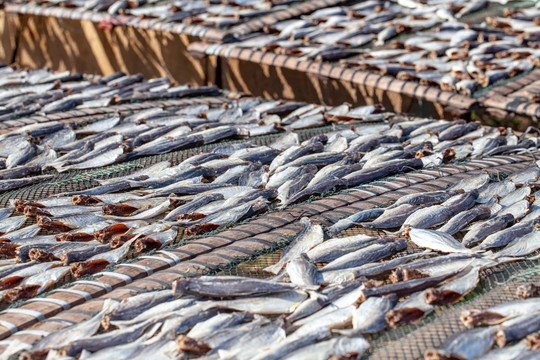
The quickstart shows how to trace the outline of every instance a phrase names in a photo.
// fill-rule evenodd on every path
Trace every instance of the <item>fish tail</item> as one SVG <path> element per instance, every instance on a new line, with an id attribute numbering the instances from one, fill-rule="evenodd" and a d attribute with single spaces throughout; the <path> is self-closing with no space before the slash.
<path id="1" fill-rule="evenodd" d="M 275 275 L 277 275 L 283 267 L 283 264 L 280 260 L 279 262 L 273 265 L 267 267 L 263 269 L 263 271 L 271 273 Z"/>
<path id="2" fill-rule="evenodd" d="M 104 301 L 102 309 L 102 312 L 107 313 L 107 314 L 112 312 L 113 311 L 119 306 L 120 302 L 116 300 L 109 298 Z"/>

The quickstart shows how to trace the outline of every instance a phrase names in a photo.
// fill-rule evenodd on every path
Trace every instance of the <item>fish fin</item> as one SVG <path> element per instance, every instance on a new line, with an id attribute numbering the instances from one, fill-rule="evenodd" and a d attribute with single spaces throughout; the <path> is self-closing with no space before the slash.
<path id="1" fill-rule="evenodd" d="M 85 349 L 82 350 L 84 351 L 82 351 L 79 359 L 82 360 L 89 358 L 89 357 L 93 354 Z"/>
<path id="2" fill-rule="evenodd" d="M 383 231 L 386 235 L 395 236 L 399 236 L 403 234 L 403 230 L 400 229 L 400 230 L 394 232 L 386 230 L 383 230 Z"/>
<path id="3" fill-rule="evenodd" d="M 290 325 L 285 315 L 280 315 L 273 323 L 273 324 L 283 329 L 285 329 Z"/>
<path id="4" fill-rule="evenodd" d="M 267 267 L 263 269 L 263 271 L 271 273 L 275 275 L 279 274 L 284 265 L 283 264 L 280 260 L 279 262 L 273 265 Z"/>

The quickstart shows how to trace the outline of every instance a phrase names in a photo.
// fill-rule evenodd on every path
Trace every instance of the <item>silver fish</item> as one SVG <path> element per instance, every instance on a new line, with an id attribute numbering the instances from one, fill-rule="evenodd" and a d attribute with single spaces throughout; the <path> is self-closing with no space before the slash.
<path id="1" fill-rule="evenodd" d="M 74 141 L 76 137 L 76 133 L 70 128 L 68 127 L 47 136 L 40 142 L 40 145 L 44 146 L 46 145 L 52 148 L 55 148 L 64 145 L 68 144 Z"/>
<path id="2" fill-rule="evenodd" d="M 397 302 L 397 297 L 393 296 L 386 296 L 384 297 L 372 297 L 363 302 L 354 313 L 352 321 L 353 328 L 349 330 L 342 330 L 337 332 L 347 336 L 378 332 L 384 329 L 387 324 L 384 316 L 391 310 L 393 309 Z"/>
<path id="3" fill-rule="evenodd" d="M 324 147 L 322 143 L 318 142 L 306 146 L 300 145 L 292 146 L 280 153 L 270 164 L 269 169 L 271 172 L 274 171 L 284 164 L 289 163 L 303 156 L 317 152 L 322 151 Z"/>
<path id="4" fill-rule="evenodd" d="M 269 324 L 235 338 L 235 344 L 229 342 L 224 346 L 217 350 L 217 352 L 221 358 L 232 358 L 242 360 L 252 359 L 256 355 L 272 346 L 277 344 L 285 340 L 285 331 L 281 328 L 273 324 Z M 208 354 L 211 356 L 212 352 Z"/>
<path id="5" fill-rule="evenodd" d="M 0 220 L 0 233 L 5 234 L 21 228 L 25 223 L 27 219 L 25 216 L 15 216 L 11 217 L 8 217 L 2 220 Z"/>
<path id="6" fill-rule="evenodd" d="M 313 225 L 308 218 L 303 218 L 299 221 L 303 227 L 302 231 L 300 232 L 283 253 L 279 261 L 274 265 L 265 268 L 264 271 L 270 272 L 277 275 L 285 265 L 289 261 L 308 251 L 315 246 L 323 242 L 324 236 L 323 231 L 320 225 Z"/>
<path id="7" fill-rule="evenodd" d="M 187 296 L 182 298 L 158 304 L 144 311 L 132 319 L 130 320 L 110 320 L 105 316 L 102 321 L 102 325 L 105 329 L 109 329 L 109 327 L 120 328 L 126 328 L 155 317 L 159 317 L 173 312 L 179 315 L 184 315 L 185 313 L 189 313 L 193 311 L 202 311 L 198 305 L 198 299 L 190 296 Z"/>
<path id="8" fill-rule="evenodd" d="M 458 357 L 464 359 L 473 359 L 483 355 L 490 350 L 494 343 L 495 333 L 496 329 L 492 327 L 475 329 L 459 333 L 449 338 L 437 349 L 428 350 L 424 355 L 425 359 L 435 359 L 451 357 Z"/>
<path id="9" fill-rule="evenodd" d="M 15 288 L 6 291 L 3 295 L 4 299 L 10 302 L 14 302 L 21 299 L 25 299 L 36 296 L 44 292 L 54 285 L 60 282 L 69 275 L 70 270 L 70 266 L 57 266 L 59 267 L 54 267 L 40 273 L 27 277 Z"/>
<path id="10" fill-rule="evenodd" d="M 540 169 L 536 164 L 529 167 L 520 170 L 508 176 L 506 180 L 518 185 L 525 184 L 523 183 L 536 181 L 540 176 Z"/>
<path id="11" fill-rule="evenodd" d="M 308 322 L 301 326 L 297 329 L 291 334 L 288 336 L 299 338 L 306 335 L 315 330 L 325 327 L 331 330 L 342 329 L 350 326 L 354 314 L 357 309 L 355 305 L 348 306 L 336 309 L 324 315 L 320 316 L 313 322 Z"/>
<path id="12" fill-rule="evenodd" d="M 399 239 L 394 242 L 390 242 L 385 244 L 374 244 L 342 256 L 324 266 L 321 271 L 336 270 L 351 267 L 355 267 L 393 255 L 393 254 L 406 248 L 407 242 L 403 239 Z"/>
<path id="13" fill-rule="evenodd" d="M 177 207 L 166 215 L 163 220 L 168 221 L 173 220 L 180 216 L 184 214 L 196 212 L 196 210 L 203 206 L 215 201 L 224 200 L 224 195 L 215 193 L 217 194 L 202 194 L 191 201 L 181 206 Z"/>
<path id="14" fill-rule="evenodd" d="M 497 360 L 518 359 L 522 355 L 528 354 L 529 350 L 527 345 L 523 340 L 515 345 L 507 346 L 503 348 L 494 349 L 488 352 L 482 356 L 477 359 L 481 360 Z"/>
<path id="15" fill-rule="evenodd" d="M 418 206 L 409 204 L 403 204 L 393 208 L 388 208 L 377 218 L 373 221 L 368 223 L 362 223 L 362 227 L 377 228 L 396 228 L 401 226 L 404 222 L 410 215 L 415 213 L 419 208 Z"/>
<path id="16" fill-rule="evenodd" d="M 458 194 L 462 193 L 462 190 L 458 190 L 448 191 L 445 190 L 441 191 L 436 191 L 424 193 L 416 193 L 403 196 L 398 199 L 391 207 L 391 209 L 403 204 L 421 205 L 428 204 L 439 204 L 449 199 Z"/>
<path id="17" fill-rule="evenodd" d="M 481 174 L 468 177 L 461 180 L 457 183 L 450 187 L 448 190 L 455 190 L 460 189 L 466 191 L 470 191 L 478 189 L 489 182 L 490 180 L 489 174 L 485 173 L 481 173 Z"/>
<path id="18" fill-rule="evenodd" d="M 486 203 L 492 198 L 497 195 L 498 196 L 503 197 L 510 193 L 516 189 L 516 187 L 514 183 L 510 181 L 503 181 L 501 182 L 490 183 L 485 185 L 479 189 L 479 194 L 477 202 L 482 203 Z"/>
<path id="19" fill-rule="evenodd" d="M 232 184 L 238 185 L 241 178 L 245 177 L 247 174 L 248 176 L 253 172 L 258 170 L 260 171 L 265 169 L 257 165 L 241 165 L 229 169 L 224 173 L 219 176 L 215 179 L 214 179 L 213 183 Z"/>
<path id="20" fill-rule="evenodd" d="M 157 291 L 139 294 L 135 295 L 123 300 L 113 309 L 109 311 L 104 319 L 106 323 L 119 320 L 131 320 L 145 311 L 150 309 L 155 306 L 165 302 L 169 302 L 175 299 L 175 297 L 172 290 L 160 290 L 162 291 Z"/>
<path id="21" fill-rule="evenodd" d="M 87 169 L 109 165 L 114 163 L 125 158 L 125 149 L 120 145 L 107 151 L 92 159 L 80 163 L 57 168 L 58 172 L 63 172 L 68 170 L 79 169 Z"/>
<path id="22" fill-rule="evenodd" d="M 158 321 L 153 319 L 149 319 L 129 328 L 122 329 L 100 334 L 90 337 L 75 339 L 68 344 L 62 347 L 61 352 L 69 356 L 74 356 L 81 352 L 83 349 L 91 352 L 95 352 L 109 347 L 122 345 L 133 341 L 150 329 Z"/>
<path id="23" fill-rule="evenodd" d="M 106 219 L 110 219 L 123 221 L 142 220 L 147 220 L 153 218 L 166 212 L 169 208 L 171 204 L 170 200 L 166 199 L 165 201 L 161 202 L 161 204 L 132 216 L 123 217 L 125 216 L 104 215 Z"/>
<path id="24" fill-rule="evenodd" d="M 504 196 L 500 199 L 499 204 L 503 206 L 509 206 L 527 197 L 531 192 L 531 188 L 525 185 L 520 188 Z"/>
<path id="25" fill-rule="evenodd" d="M 474 252 L 466 247 L 451 236 L 445 233 L 433 230 L 411 228 L 409 232 L 410 241 L 416 245 L 423 248 L 430 249 L 442 252 L 453 253 L 467 253 Z"/>
<path id="26" fill-rule="evenodd" d="M 104 119 L 96 121 L 74 131 L 76 134 L 85 135 L 98 133 L 106 131 L 111 129 L 117 125 L 120 121 L 120 117 L 116 115 L 111 117 Z"/>
<path id="27" fill-rule="evenodd" d="M 540 313 L 532 313 L 521 315 L 506 321 L 499 325 L 495 337 L 495 341 L 499 347 L 504 347 L 507 343 L 521 339 L 540 330 Z"/>
<path id="28" fill-rule="evenodd" d="M 329 227 L 327 231 L 330 236 L 334 236 L 342 231 L 359 224 L 376 218 L 380 216 L 384 213 L 385 209 L 381 208 L 370 209 L 361 211 L 354 214 L 346 218 L 340 220 L 333 225 Z"/>
<path id="29" fill-rule="evenodd" d="M 134 181 L 139 180 L 143 180 L 150 177 L 155 174 L 158 174 L 171 166 L 171 163 L 167 161 L 163 161 L 144 168 L 136 171 L 125 176 L 108 179 L 103 179 L 96 180 L 102 185 L 108 185 L 117 182 L 121 180 L 132 180 Z"/>
<path id="30" fill-rule="evenodd" d="M 451 218 L 454 214 L 454 212 L 446 207 L 441 205 L 433 205 L 428 207 L 418 210 L 413 213 L 404 221 L 403 226 L 407 226 L 412 227 L 416 229 L 421 229 L 433 227 L 439 225 L 444 222 Z"/>
<path id="31" fill-rule="evenodd" d="M 234 159 L 239 158 L 248 161 L 254 162 L 256 161 L 262 164 L 267 164 L 271 162 L 279 153 L 279 151 L 266 146 L 258 146 L 260 147 L 248 148 L 239 150 L 235 152 L 229 156 L 230 159 Z"/>
<path id="32" fill-rule="evenodd" d="M 393 327 L 401 323 L 413 322 L 433 312 L 434 306 L 425 302 L 425 295 L 428 290 L 423 290 L 413 294 L 403 301 L 397 304 L 397 306 L 386 313 L 385 318 L 389 326 Z"/>
<path id="33" fill-rule="evenodd" d="M 306 173 L 296 178 L 288 180 L 280 186 L 277 190 L 278 195 L 277 197 L 283 205 L 281 206 L 286 206 L 291 199 L 294 199 L 294 196 L 302 191 L 310 182 L 313 178 L 313 173 Z"/>
<path id="34" fill-rule="evenodd" d="M 262 325 L 266 325 L 270 322 L 266 317 L 259 315 L 254 315 L 254 320 L 247 322 L 249 323 L 233 326 L 218 331 L 200 340 L 202 340 L 213 349 L 217 350 L 221 348 L 225 348 L 238 344 L 237 340 L 254 330 L 260 329 Z"/>
<path id="35" fill-rule="evenodd" d="M 485 220 L 491 216 L 491 212 L 489 206 L 478 206 L 474 208 L 460 213 L 459 213 L 448 220 L 443 226 L 438 229 L 438 231 L 446 233 L 449 235 L 453 235 L 465 227 L 472 222 L 479 220 Z"/>
<path id="36" fill-rule="evenodd" d="M 516 257 L 524 256 L 532 253 L 540 248 L 540 232 L 536 228 L 526 235 L 515 239 L 512 241 L 501 250 L 494 255 L 498 257 L 503 257 L 507 256 Z"/>
<path id="37" fill-rule="evenodd" d="M 288 167 L 282 171 L 274 174 L 270 177 L 266 185 L 266 189 L 277 189 L 287 181 L 289 180 L 298 178 L 307 173 L 315 174 L 317 170 L 317 167 L 313 165 L 305 165 L 307 166 L 295 167 Z"/>
<path id="38" fill-rule="evenodd" d="M 110 265 L 115 264 L 122 260 L 129 255 L 131 249 L 131 245 L 139 238 L 136 236 L 125 243 L 121 246 L 113 250 L 103 253 L 95 255 L 85 261 L 74 264 L 71 268 L 72 275 L 79 278 L 86 275 L 95 273 Z"/>
<path id="39" fill-rule="evenodd" d="M 219 297 L 244 296 L 265 293 L 283 292 L 295 289 L 297 285 L 275 282 L 270 280 L 256 279 L 251 279 L 233 276 L 220 276 L 216 277 L 208 276 L 198 278 L 178 280 L 173 283 L 173 291 L 176 296 L 182 296 L 186 294 L 191 294 L 199 296 Z"/>
<path id="40" fill-rule="evenodd" d="M 461 315 L 461 320 L 466 327 L 473 327 L 485 325 L 494 325 L 499 324 L 509 319 L 517 317 L 522 315 L 535 313 L 540 310 L 540 298 L 530 298 L 532 299 L 517 300 L 504 303 L 491 307 L 483 311 L 475 309 L 464 311 Z"/>
<path id="41" fill-rule="evenodd" d="M 106 220 L 104 217 L 92 214 L 81 214 L 77 215 L 71 215 L 55 218 L 51 218 L 43 216 L 38 216 L 37 220 L 39 227 L 53 231 L 67 231 L 89 225 L 90 224 L 104 221 Z"/>
<path id="42" fill-rule="evenodd" d="M 16 189 L 24 186 L 36 183 L 46 180 L 51 179 L 52 175 L 41 175 L 39 176 L 27 177 L 19 179 L 0 180 L 0 192 Z"/>
<path id="43" fill-rule="evenodd" d="M 314 286 L 318 284 L 318 271 L 316 267 L 311 263 L 310 263 L 308 258 L 305 254 L 301 254 L 300 256 L 288 262 L 286 266 L 286 271 L 289 276 L 290 282 L 304 288 Z"/>
<path id="44" fill-rule="evenodd" d="M 148 345 L 148 339 L 153 336 L 161 325 L 161 323 L 157 323 L 151 328 L 135 340 L 122 345 L 106 347 L 90 354 L 87 350 L 83 350 L 80 358 L 92 360 L 99 359 L 114 358 L 119 360 L 122 359 L 133 359 L 134 355 L 139 355 L 141 351 Z M 67 357 L 66 360 L 74 358 L 72 357 Z M 51 352 L 49 352 L 50 357 Z"/>
<path id="45" fill-rule="evenodd" d="M 248 313 L 240 312 L 234 312 L 232 313 L 227 313 L 219 314 L 207 320 L 197 324 L 186 334 L 186 336 L 195 339 L 203 339 L 206 337 L 211 336 L 214 332 L 244 323 L 254 320 L 254 316 Z"/>
<path id="46" fill-rule="evenodd" d="M 454 303 L 460 300 L 464 296 L 476 288 L 479 280 L 479 266 L 473 266 L 467 269 L 455 279 L 448 282 L 437 288 L 428 289 L 425 294 L 426 303 L 433 305 L 442 305 Z"/>
<path id="47" fill-rule="evenodd" d="M 462 244 L 467 247 L 474 245 L 483 240 L 488 236 L 498 231 L 506 228 L 510 225 L 514 223 L 514 216 L 510 214 L 501 214 L 501 215 L 486 221 L 479 223 L 474 224 L 469 230 L 464 237 L 462 241 Z"/>
<path id="48" fill-rule="evenodd" d="M 386 273 L 407 262 L 430 253 L 429 251 L 422 253 L 416 253 L 399 257 L 394 259 L 378 263 L 370 263 L 356 267 L 332 271 L 323 271 L 319 273 L 319 282 L 324 284 L 328 283 L 332 284 L 347 283 L 352 281 L 357 278 L 377 276 Z"/>
<path id="49" fill-rule="evenodd" d="M 286 163 L 275 169 L 276 173 L 284 169 L 289 166 L 300 166 L 304 165 L 313 164 L 319 166 L 323 166 L 331 164 L 339 161 L 345 158 L 346 154 L 342 153 L 328 152 L 322 152 L 320 153 L 310 154 L 298 158 L 292 161 Z"/>
<path id="50" fill-rule="evenodd" d="M 515 220 L 519 220 L 529 213 L 530 209 L 530 199 L 524 199 L 516 202 L 511 205 L 507 206 L 500 210 L 497 214 L 498 217 L 502 216 L 506 214 L 509 214 L 513 216 Z"/>
<path id="51" fill-rule="evenodd" d="M 454 212 L 459 213 L 467 210 L 474 206 L 476 201 L 478 197 L 478 190 L 473 190 L 462 194 L 456 195 L 442 203 L 441 205 Z"/>
<path id="52" fill-rule="evenodd" d="M 224 300 L 211 302 L 202 304 L 202 309 L 219 308 L 230 309 L 240 311 L 246 311 L 255 314 L 275 314 L 279 315 L 292 313 L 300 303 L 302 303 L 307 297 L 307 292 L 296 290 L 292 290 L 271 295 L 240 297 L 230 300 Z"/>
<path id="53" fill-rule="evenodd" d="M 520 223 L 510 227 L 506 229 L 501 230 L 490 235 L 483 240 L 477 247 L 479 249 L 486 250 L 487 249 L 504 246 L 506 245 L 515 239 L 526 235 L 535 229 L 535 225 L 540 224 L 540 221 L 536 221 L 534 222 L 530 222 Z"/>
<path id="54" fill-rule="evenodd" d="M 369 236 L 360 234 L 358 235 L 347 237 L 330 239 L 315 247 L 310 250 L 306 254 L 310 261 L 315 262 L 332 261 L 339 257 L 348 253 L 373 244 L 377 242 L 383 242 L 383 240 L 377 237 Z"/>

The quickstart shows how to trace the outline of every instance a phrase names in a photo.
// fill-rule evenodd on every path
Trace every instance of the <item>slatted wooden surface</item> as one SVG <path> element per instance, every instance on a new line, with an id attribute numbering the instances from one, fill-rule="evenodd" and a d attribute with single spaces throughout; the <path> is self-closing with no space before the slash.
<path id="1" fill-rule="evenodd" d="M 501 110 L 509 116 L 514 115 L 524 115 L 536 119 L 540 118 L 540 69 L 535 69 L 528 74 L 499 86 L 495 86 L 483 96 L 480 100 L 486 108 L 492 108 Z"/>

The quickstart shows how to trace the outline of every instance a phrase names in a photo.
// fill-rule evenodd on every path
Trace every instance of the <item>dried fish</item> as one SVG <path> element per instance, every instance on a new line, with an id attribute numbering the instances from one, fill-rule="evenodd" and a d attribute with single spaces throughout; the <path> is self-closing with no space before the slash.
<path id="1" fill-rule="evenodd" d="M 309 250 L 306 254 L 311 262 L 327 262 L 332 261 L 341 256 L 351 251 L 354 251 L 376 243 L 381 243 L 385 241 L 391 241 L 391 239 L 381 239 L 378 237 L 363 235 L 357 235 L 348 237 L 329 239 Z"/>
<path id="2" fill-rule="evenodd" d="M 396 207 L 387 209 L 377 218 L 373 221 L 368 223 L 362 223 L 362 226 L 366 227 L 375 228 L 396 228 L 402 226 L 406 219 L 417 211 L 419 208 L 418 206 L 410 204 L 403 204 Z"/>
<path id="3" fill-rule="evenodd" d="M 534 313 L 530 314 L 525 314 L 506 321 L 498 326 L 495 336 L 495 341 L 499 347 L 504 347 L 509 342 L 521 339 L 532 333 L 537 332 L 540 328 L 540 313 Z"/>
<path id="4" fill-rule="evenodd" d="M 207 303 L 202 305 L 203 309 L 218 308 L 230 309 L 240 311 L 246 311 L 255 314 L 288 314 L 293 312 L 299 304 L 307 298 L 307 293 L 297 290 L 292 290 L 279 293 L 272 295 L 253 296 L 244 298 L 240 297 L 230 300 L 224 300 Z"/>
<path id="5" fill-rule="evenodd" d="M 430 289 L 417 292 L 413 294 L 403 301 L 399 303 L 392 309 L 386 312 L 385 319 L 389 326 L 393 327 L 401 323 L 407 323 L 416 321 L 431 313 L 434 309 L 434 305 L 428 304 L 425 299 L 425 294 Z M 366 302 L 370 300 L 370 297 Z"/>
<path id="6" fill-rule="evenodd" d="M 274 274 L 278 274 L 287 262 L 310 250 L 310 249 L 323 242 L 324 236 L 322 229 L 320 225 L 313 225 L 307 218 L 303 218 L 299 221 L 303 227 L 302 231 L 300 232 L 283 253 L 280 259 L 276 264 L 264 269 L 264 271 L 270 272 Z"/>
<path id="7" fill-rule="evenodd" d="M 510 214 L 502 214 L 492 219 L 473 225 L 464 237 L 462 242 L 464 246 L 470 247 L 470 246 L 474 245 L 483 240 L 488 236 L 500 230 L 504 229 L 514 222 L 514 216 Z"/>
<path id="8" fill-rule="evenodd" d="M 385 318 L 385 316 L 389 311 L 393 309 L 397 302 L 397 297 L 393 296 L 385 296 L 383 297 L 373 297 L 369 298 L 361 304 L 354 313 L 352 321 L 353 328 L 349 330 L 342 330 L 338 332 L 344 335 L 351 336 L 368 333 L 375 333 L 384 329 L 387 325 Z"/>
<path id="9" fill-rule="evenodd" d="M 395 241 L 384 244 L 375 244 L 365 247 L 342 256 L 330 262 L 322 268 L 322 271 L 336 270 L 358 266 L 385 258 L 390 256 L 397 252 L 406 248 L 407 244 L 403 238 Z"/>
<path id="10" fill-rule="evenodd" d="M 475 221 L 480 220 L 485 220 L 491 216 L 491 211 L 489 206 L 478 206 L 471 209 L 457 214 L 448 220 L 443 226 L 438 229 L 439 232 L 445 233 L 449 235 L 453 235 L 464 228 L 469 224 Z"/>
<path id="11" fill-rule="evenodd" d="M 420 247 L 448 253 L 470 253 L 474 251 L 466 248 L 451 236 L 443 232 L 433 230 L 410 228 L 408 234 L 411 242 Z"/>
<path id="12" fill-rule="evenodd" d="M 540 299 L 536 298 L 530 298 L 532 299 L 518 300 L 509 302 L 494 306 L 483 311 L 472 309 L 474 310 L 469 310 L 462 313 L 461 318 L 462 322 L 468 327 L 474 327 L 482 325 L 494 325 L 502 323 L 506 320 L 527 314 L 531 314 L 537 312 L 540 307 Z"/>
<path id="13" fill-rule="evenodd" d="M 445 341 L 439 349 L 429 350 L 425 353 L 425 359 L 442 359 L 452 357 L 457 357 L 465 359 L 474 359 L 486 353 L 493 346 L 496 328 L 491 327 L 486 327 L 488 328 L 475 329 L 460 333 L 453 336 Z"/>
<path id="14" fill-rule="evenodd" d="M 329 227 L 327 231 L 330 236 L 335 236 L 340 232 L 346 229 L 355 225 L 359 225 L 360 223 L 375 219 L 382 215 L 386 209 L 380 208 L 375 208 L 373 209 L 363 210 L 348 217 L 340 220 L 330 227 Z"/>
<path id="15" fill-rule="evenodd" d="M 220 277 L 205 276 L 203 277 L 183 280 L 179 280 L 173 283 L 173 291 L 176 296 L 181 296 L 187 294 L 191 294 L 201 296 L 217 297 L 240 296 L 244 296 L 265 293 L 283 292 L 295 289 L 295 285 L 265 280 L 252 279 L 248 280 L 244 278 L 231 276 L 229 277 L 218 276 Z"/>

